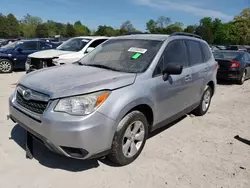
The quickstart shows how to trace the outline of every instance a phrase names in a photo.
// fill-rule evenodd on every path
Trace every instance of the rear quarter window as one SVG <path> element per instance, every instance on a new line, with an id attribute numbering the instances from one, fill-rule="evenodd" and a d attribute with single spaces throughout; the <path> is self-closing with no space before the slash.
<path id="1" fill-rule="evenodd" d="M 188 40 L 186 42 L 188 50 L 190 60 L 190 64 L 191 66 L 195 65 L 200 64 L 203 62 L 203 55 L 201 49 L 200 43 L 198 41 Z"/>
<path id="2" fill-rule="evenodd" d="M 204 58 L 204 62 L 208 61 L 210 59 L 212 55 L 212 54 L 207 44 L 203 42 L 199 43 L 201 44 L 201 47 L 203 52 Z"/>

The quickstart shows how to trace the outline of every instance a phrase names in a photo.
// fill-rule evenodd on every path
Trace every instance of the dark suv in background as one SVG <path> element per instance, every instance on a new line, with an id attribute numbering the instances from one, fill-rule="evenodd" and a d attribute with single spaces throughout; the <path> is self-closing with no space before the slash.
<path id="1" fill-rule="evenodd" d="M 53 43 L 37 40 L 21 40 L 6 45 L 0 48 L 0 72 L 3 73 L 9 73 L 13 71 L 13 69 L 25 69 L 25 63 L 29 54 L 43 50 L 52 49 L 56 47 L 52 44 Z"/>

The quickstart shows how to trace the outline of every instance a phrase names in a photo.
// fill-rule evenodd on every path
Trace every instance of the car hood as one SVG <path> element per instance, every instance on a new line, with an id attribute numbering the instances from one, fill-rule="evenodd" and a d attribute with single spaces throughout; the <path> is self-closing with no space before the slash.
<path id="1" fill-rule="evenodd" d="M 123 73 L 100 68 L 93 67 L 80 65 L 76 64 L 71 64 L 67 65 L 57 66 L 36 71 L 30 73 L 21 78 L 18 84 L 22 85 L 26 87 L 43 93 L 49 95 L 51 99 L 61 98 L 64 97 L 83 94 L 97 91 L 102 90 L 111 90 L 130 85 L 134 83 L 136 77 L 136 73 Z"/>
<path id="2" fill-rule="evenodd" d="M 47 50 L 36 52 L 32 54 L 29 55 L 30 58 L 50 58 L 59 57 L 60 55 L 69 54 L 73 54 L 77 52 L 67 51 L 65 51 L 53 49 L 49 50 Z"/>

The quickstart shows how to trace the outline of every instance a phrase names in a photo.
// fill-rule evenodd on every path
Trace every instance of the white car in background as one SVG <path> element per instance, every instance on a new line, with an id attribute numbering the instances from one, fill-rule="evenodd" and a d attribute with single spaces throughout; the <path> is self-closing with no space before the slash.
<path id="1" fill-rule="evenodd" d="M 80 37 L 75 37 L 68 40 L 63 43 L 55 49 L 41 51 L 29 55 L 25 66 L 26 72 L 27 73 L 31 72 L 35 70 L 53 66 L 71 63 L 73 63 L 81 59 L 82 58 L 100 44 L 108 40 L 108 37 L 100 36 L 82 36 Z"/>

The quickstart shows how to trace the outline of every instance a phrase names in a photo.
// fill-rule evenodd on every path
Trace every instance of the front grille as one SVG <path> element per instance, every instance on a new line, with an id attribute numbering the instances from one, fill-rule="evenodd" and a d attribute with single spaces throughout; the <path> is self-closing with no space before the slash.
<path id="1" fill-rule="evenodd" d="M 52 58 L 44 59 L 34 58 L 30 58 L 30 65 L 36 69 L 41 69 L 45 67 L 48 67 L 55 66 L 52 62 Z"/>
<path id="2" fill-rule="evenodd" d="M 16 102 L 23 107 L 29 110 L 38 114 L 42 114 L 46 108 L 48 104 L 48 102 L 39 101 L 31 100 L 25 100 L 22 95 L 23 94 L 20 94 L 17 90 L 16 97 Z"/>

